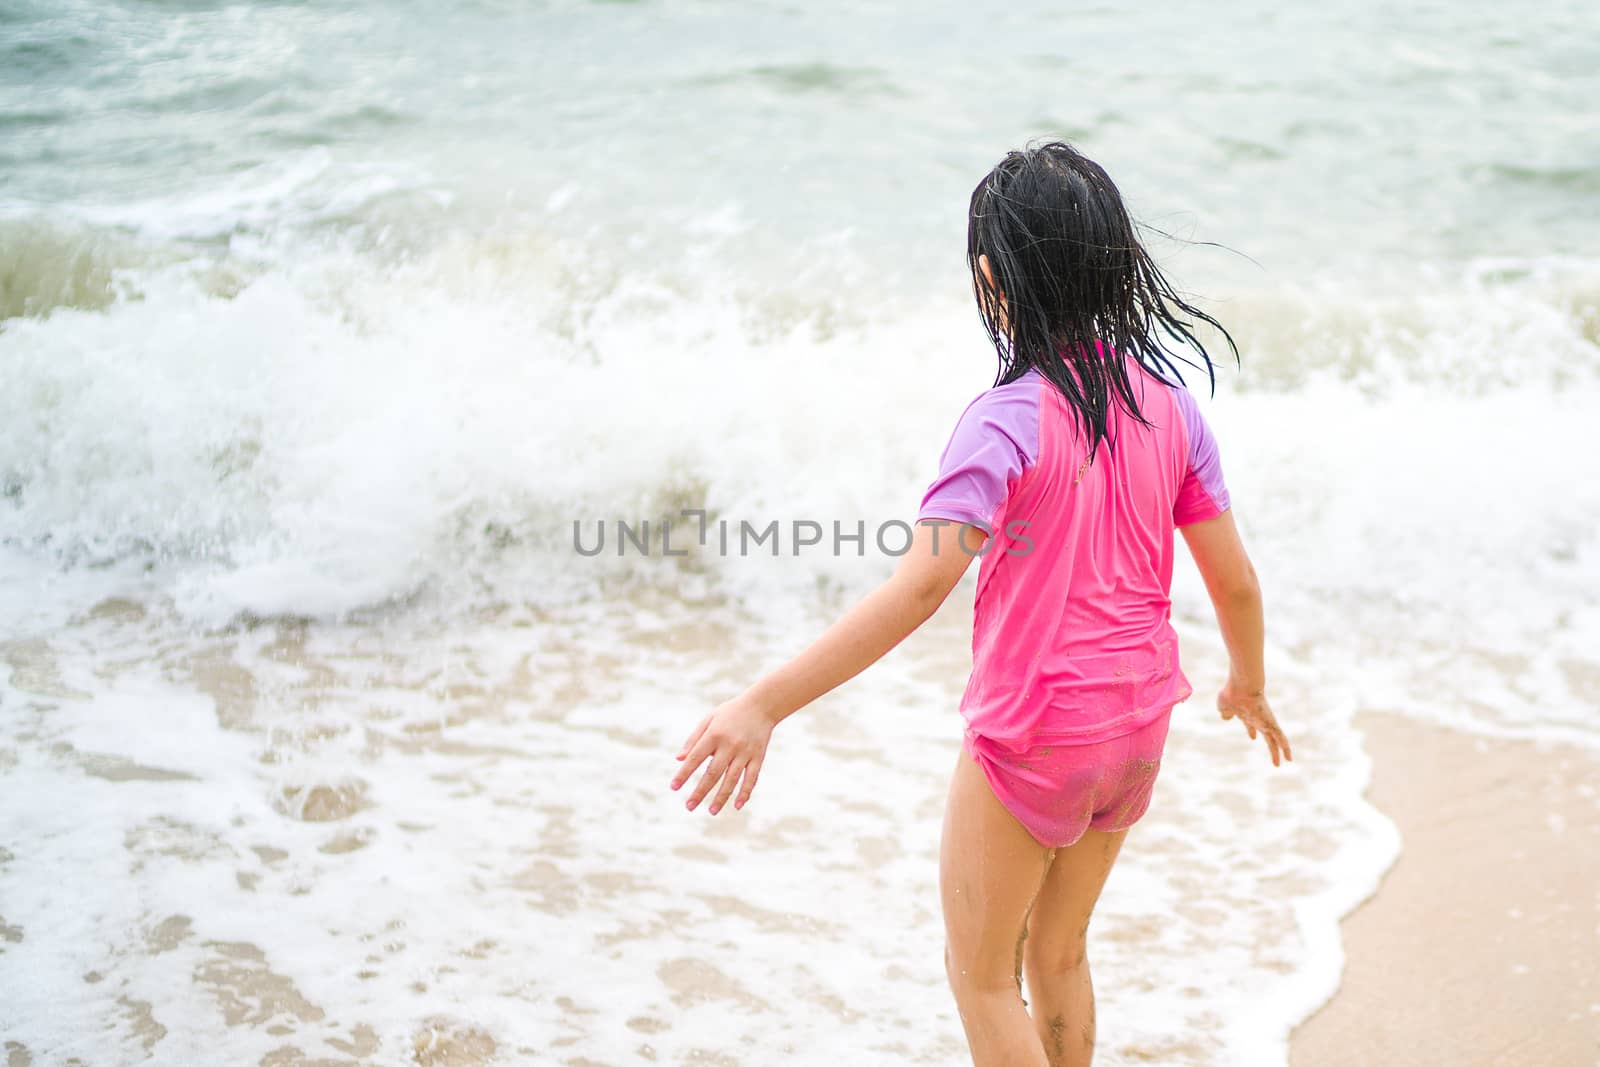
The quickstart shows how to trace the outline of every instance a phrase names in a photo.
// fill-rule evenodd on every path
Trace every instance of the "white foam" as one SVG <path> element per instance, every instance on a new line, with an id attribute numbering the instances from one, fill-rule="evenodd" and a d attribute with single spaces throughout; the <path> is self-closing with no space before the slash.
<path id="1" fill-rule="evenodd" d="M 670 635 L 739 622 L 739 613 L 664 605 L 650 623 L 624 604 L 561 610 L 531 629 L 490 622 L 272 628 L 175 640 L 168 620 L 105 614 L 49 639 L 47 654 L 72 698 L 40 696 L 39 670 L 14 672 L 3 705 L 41 732 L 20 744 L 7 780 L 31 796 L 60 798 L 60 816 L 7 826 L 6 919 L 26 934 L 7 954 L 55 998 L 49 1013 L 27 996 L 7 1000 L 0 1022 L 38 1054 L 88 1039 L 103 1057 L 138 1043 L 129 1027 L 91 1028 L 100 1000 L 60 994 L 98 972 L 104 997 L 148 1002 L 173 1039 L 162 1051 L 224 1047 L 254 1059 L 285 1043 L 309 1050 L 368 1026 L 388 1050 L 408 1047 L 422 1020 L 444 1016 L 540 1063 L 562 1036 L 575 1038 L 588 1056 L 627 1057 L 645 1040 L 670 1062 L 714 1052 L 754 1063 L 803 1054 L 847 1058 L 868 1050 L 937 1062 L 959 1054 L 959 1026 L 943 981 L 935 878 L 939 811 L 957 748 L 963 604 L 854 685 L 780 728 L 753 805 L 738 815 L 688 815 L 666 786 L 676 742 L 731 677 L 797 644 L 815 623 L 728 631 L 717 656 L 684 654 Z M 1346 720 L 1351 704 L 1298 706 L 1290 699 L 1302 764 L 1276 772 L 1238 730 L 1193 707 L 1181 708 L 1154 807 L 1117 866 L 1093 934 L 1105 1062 L 1280 1063 L 1287 1026 L 1330 990 L 1337 971 L 1336 913 L 1376 881 L 1393 834 L 1358 802 L 1364 771 Z M 226 1027 L 215 1005 L 232 997 L 256 1006 L 266 974 L 280 975 L 324 1015 L 298 1017 L 283 998 L 241 1027 Z M 61 744 L 195 776 L 195 781 L 106 781 L 85 776 Z M 1203 693 L 1219 667 L 1203 641 L 1184 633 Z M 77 920 L 63 928 L 50 887 L 71 876 Z M 220 691 L 209 678 L 244 670 L 250 693 Z M 184 936 L 165 948 L 156 944 L 181 914 Z M 662 1024 L 645 1038 L 628 1024 L 642 1016 Z"/>
<path id="2" fill-rule="evenodd" d="M 5 507 L 7 647 L 8 787 L 79 815 L 7 823 L 6 920 L 27 932 L 7 953 L 59 1007 L 18 996 L 0 1021 L 40 1052 L 89 1031 L 102 1059 L 137 1041 L 132 1023 L 92 1029 L 112 994 L 151 1003 L 177 1049 L 225 1048 L 256 1059 L 291 1038 L 223 1024 L 212 987 L 280 973 L 327 1016 L 284 1021 L 302 1047 L 372 1027 L 388 1050 L 406 1047 L 429 1018 L 484 1030 L 505 1048 L 544 1051 L 565 1035 L 591 1056 L 623 1058 L 647 1041 L 665 1061 L 706 1049 L 760 1063 L 794 1055 L 953 1058 L 959 1033 L 940 974 L 933 858 L 962 674 L 961 638 L 946 625 L 784 731 L 750 812 L 709 825 L 681 815 L 665 755 L 706 705 L 801 642 L 816 622 L 760 621 L 848 601 L 893 566 L 885 557 L 578 558 L 569 545 L 572 520 L 648 519 L 703 504 L 730 520 L 879 522 L 911 515 L 954 418 L 991 370 L 969 308 L 952 301 L 857 321 L 838 307 L 780 306 L 646 272 L 572 278 L 560 247 L 524 231 L 444 245 L 405 266 L 334 251 L 267 268 L 229 299 L 172 270 L 140 276 L 141 300 L 11 322 L 1 336 L 0 459 L 11 494 Z M 1105 1062 L 1281 1064 L 1289 1029 L 1335 989 L 1341 965 L 1336 918 L 1372 889 L 1398 847 L 1394 829 L 1360 800 L 1370 770 L 1350 717 L 1372 706 L 1520 736 L 1596 737 L 1590 677 L 1600 601 L 1594 463 L 1583 436 L 1597 397 L 1577 320 L 1533 283 L 1480 306 L 1478 282 L 1463 282 L 1421 318 L 1374 317 L 1437 331 L 1353 362 L 1271 387 L 1225 375 L 1212 414 L 1237 508 L 1268 593 L 1275 691 L 1300 760 L 1280 771 L 1207 708 L 1222 662 L 1198 579 L 1180 565 L 1174 603 L 1198 700 L 1181 712 L 1154 809 L 1115 873 L 1095 934 Z M 1449 371 L 1517 344 L 1531 350 L 1529 375 L 1413 373 L 1412 353 L 1452 344 Z M 76 752 L 197 778 L 98 778 Z M 189 916 L 193 936 L 152 954 L 144 936 L 176 913 Z M 52 888 L 72 879 L 78 926 L 57 916 Z M 626 1024 L 640 1014 L 671 1024 L 645 1038 Z M 93 607 L 116 593 L 146 606 L 137 611 Z M 243 614 L 268 623 L 221 630 Z"/>

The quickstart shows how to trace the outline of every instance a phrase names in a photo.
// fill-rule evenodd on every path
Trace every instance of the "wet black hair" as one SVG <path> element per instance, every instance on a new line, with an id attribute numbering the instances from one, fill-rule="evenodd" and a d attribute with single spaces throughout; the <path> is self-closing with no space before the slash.
<path id="1" fill-rule="evenodd" d="M 1146 426 L 1123 359 L 1105 359 L 1102 346 L 1134 357 L 1148 371 L 1169 385 L 1183 381 L 1177 362 L 1204 369 L 1214 392 L 1216 367 L 1197 332 L 1200 323 L 1218 330 L 1238 361 L 1237 345 L 1220 323 L 1179 296 L 1144 248 L 1116 187 L 1102 167 L 1065 142 L 1052 141 L 1009 152 L 976 186 L 970 200 L 967 253 L 982 321 L 1001 361 L 995 385 L 1015 381 L 1034 368 L 1063 393 L 1089 442 L 1091 456 L 1107 437 L 1113 403 Z M 1198 360 L 1169 352 L 1163 339 L 1191 352 Z M 991 285 L 979 267 L 979 256 L 986 257 L 994 278 Z"/>

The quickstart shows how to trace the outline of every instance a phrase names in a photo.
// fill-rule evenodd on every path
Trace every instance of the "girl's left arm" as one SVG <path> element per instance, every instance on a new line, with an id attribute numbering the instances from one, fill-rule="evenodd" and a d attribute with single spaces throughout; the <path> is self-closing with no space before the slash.
<path id="1" fill-rule="evenodd" d="M 925 520 L 915 525 L 912 543 L 893 576 L 846 613 L 804 651 L 707 715 L 689 736 L 676 755 L 682 764 L 670 783 L 673 790 L 679 789 L 705 760 L 711 760 L 685 806 L 692 811 L 712 789 L 717 789 L 709 810 L 714 816 L 739 786 L 735 809 L 743 807 L 755 785 L 773 728 L 786 717 L 865 670 L 931 617 L 959 580 L 988 537 L 980 528 L 951 521 Z"/>

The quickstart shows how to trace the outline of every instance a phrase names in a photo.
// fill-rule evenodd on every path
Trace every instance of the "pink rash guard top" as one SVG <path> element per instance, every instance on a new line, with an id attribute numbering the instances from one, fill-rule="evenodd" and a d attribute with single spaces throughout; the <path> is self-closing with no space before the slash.
<path id="1" fill-rule="evenodd" d="M 973 668 L 960 705 L 968 733 L 1020 752 L 1036 743 L 1089 744 L 1124 736 L 1155 720 L 1193 692 L 1179 665 L 1176 634 L 1169 622 L 1175 527 L 1216 517 L 1230 506 L 1215 439 L 1188 389 L 1165 384 L 1129 358 L 1128 376 L 1147 426 L 1114 405 L 1108 424 L 1116 446 L 1101 445 L 1092 460 L 1071 408 L 1057 388 L 1035 371 L 977 395 L 958 420 L 919 510 L 918 521 L 972 524 L 989 533 L 978 571 L 973 638 Z M 953 527 L 939 550 L 960 552 Z"/>

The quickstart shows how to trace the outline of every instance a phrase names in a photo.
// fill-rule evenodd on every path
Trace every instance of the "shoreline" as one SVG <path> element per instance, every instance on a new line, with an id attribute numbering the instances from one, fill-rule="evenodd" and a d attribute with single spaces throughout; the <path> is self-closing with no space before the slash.
<path id="1" fill-rule="evenodd" d="M 1339 988 L 1330 1001 L 1292 1031 L 1291 1067 L 1336 1067 L 1343 1064 L 1600 1065 L 1600 917 L 1600 754 L 1570 744 L 1486 737 L 1389 713 L 1365 712 L 1355 718 L 1374 765 L 1366 798 L 1400 828 L 1403 849 L 1374 894 L 1340 922 L 1345 961 Z"/>

